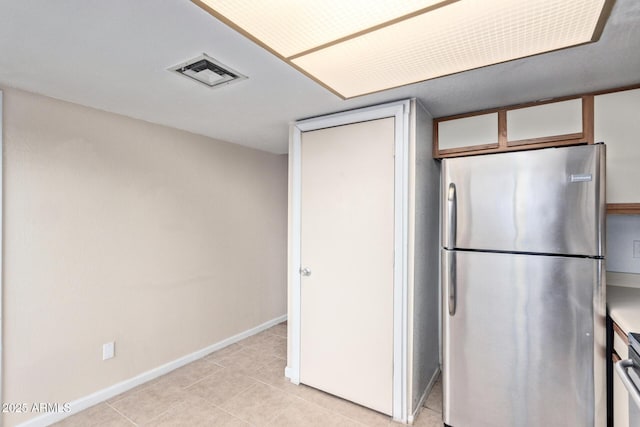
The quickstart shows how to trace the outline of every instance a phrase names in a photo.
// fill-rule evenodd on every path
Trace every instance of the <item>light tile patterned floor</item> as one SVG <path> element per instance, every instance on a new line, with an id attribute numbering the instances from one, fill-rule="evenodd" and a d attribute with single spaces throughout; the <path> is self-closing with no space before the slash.
<path id="1" fill-rule="evenodd" d="M 297 386 L 290 383 L 284 376 L 287 328 L 285 322 L 228 347 L 68 418 L 55 425 L 62 427 L 79 426 L 229 426 L 275 426 L 280 427 L 323 426 L 373 426 L 400 426 L 384 415 L 304 385 Z M 441 414 L 442 399 L 441 385 L 438 381 L 414 425 L 420 427 L 442 427 Z"/>

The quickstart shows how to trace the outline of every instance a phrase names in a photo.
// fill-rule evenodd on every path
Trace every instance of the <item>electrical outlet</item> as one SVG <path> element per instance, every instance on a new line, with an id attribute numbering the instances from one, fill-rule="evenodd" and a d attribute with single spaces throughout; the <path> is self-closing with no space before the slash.
<path id="1" fill-rule="evenodd" d="M 115 342 L 110 342 L 103 344 L 103 349 L 102 354 L 103 352 L 103 360 L 107 360 L 114 357 L 115 355 Z"/>
<path id="2" fill-rule="evenodd" d="M 640 240 L 634 240 L 633 243 L 633 258 L 640 258 Z"/>

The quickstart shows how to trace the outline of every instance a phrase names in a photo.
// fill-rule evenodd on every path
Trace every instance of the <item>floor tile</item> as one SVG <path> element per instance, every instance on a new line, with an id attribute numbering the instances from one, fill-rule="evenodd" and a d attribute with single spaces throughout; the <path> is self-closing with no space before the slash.
<path id="1" fill-rule="evenodd" d="M 205 357 L 205 360 L 216 362 L 219 358 L 224 358 L 238 351 L 243 348 L 239 344 L 235 343 L 216 351 L 212 353 Z"/>
<path id="2" fill-rule="evenodd" d="M 106 403 L 111 404 L 116 402 L 126 397 L 139 392 L 155 384 L 158 380 L 158 378 L 152 380 L 139 385 L 125 392 L 119 394 L 107 400 Z"/>
<path id="3" fill-rule="evenodd" d="M 223 404 L 221 408 L 233 415 L 256 426 L 266 426 L 285 410 L 296 398 L 293 396 L 275 388 L 261 383 L 256 384 Z"/>
<path id="4" fill-rule="evenodd" d="M 280 336 L 284 338 L 288 337 L 287 333 L 288 331 L 287 323 L 286 322 L 282 322 L 282 323 L 276 325 L 272 327 L 267 330 L 268 333 Z"/>
<path id="5" fill-rule="evenodd" d="M 271 421 L 269 426 L 280 427 L 297 427 L 301 426 L 316 427 L 361 427 L 362 425 L 354 421 L 335 413 L 333 413 L 319 406 L 301 399 L 296 399 Z"/>
<path id="6" fill-rule="evenodd" d="M 226 356 L 215 359 L 215 363 L 226 368 L 245 375 L 250 375 L 261 369 L 261 368 L 277 359 L 278 358 L 269 352 L 265 352 L 260 349 L 249 347 L 243 347 L 243 348 Z"/>
<path id="7" fill-rule="evenodd" d="M 137 392 L 133 393 L 128 393 L 125 397 L 110 404 L 113 408 L 137 424 L 144 423 L 148 421 L 169 409 L 173 405 L 177 404 L 187 396 L 183 388 L 169 381 L 161 380 L 152 385 Z"/>
<path id="8" fill-rule="evenodd" d="M 300 385 L 300 389 L 296 394 L 301 398 L 316 404 L 338 414 L 342 415 L 353 420 L 372 427 L 385 427 L 389 425 L 391 421 L 391 417 L 356 404 L 308 386 Z"/>
<path id="9" fill-rule="evenodd" d="M 414 422 L 413 427 L 443 427 L 442 415 L 439 412 L 433 411 L 425 407 L 420 413 L 417 418 Z"/>
<path id="10" fill-rule="evenodd" d="M 270 335 L 269 338 L 262 341 L 249 346 L 245 346 L 246 349 L 257 351 L 264 354 L 268 354 L 282 359 L 286 359 L 287 355 L 287 342 L 286 338 L 275 335 Z"/>
<path id="11" fill-rule="evenodd" d="M 424 407 L 428 408 L 436 412 L 441 413 L 442 411 L 442 384 L 439 379 L 434 385 L 424 405 Z"/>
<path id="12" fill-rule="evenodd" d="M 189 394 L 198 396 L 215 405 L 220 405 L 258 382 L 234 371 L 229 369 L 223 369 L 186 388 L 186 390 Z"/>
<path id="13" fill-rule="evenodd" d="M 180 387 L 187 387 L 218 371 L 223 369 L 222 367 L 206 359 L 200 359 L 175 370 L 159 378 L 159 380 L 172 383 Z"/>
<path id="14" fill-rule="evenodd" d="M 238 342 L 239 345 L 243 347 L 249 347 L 264 343 L 269 341 L 273 339 L 276 335 L 270 333 L 266 331 L 263 331 Z"/>
<path id="15" fill-rule="evenodd" d="M 279 389 L 296 395 L 299 391 L 300 386 L 291 383 L 289 379 L 284 376 L 284 372 L 286 365 L 286 361 L 282 359 L 277 359 L 257 370 L 249 376 L 263 383 L 270 385 Z"/>
<path id="16" fill-rule="evenodd" d="M 146 425 L 156 427 L 181 427 L 185 426 L 194 427 L 206 426 L 219 427 L 247 427 L 250 425 L 215 407 L 203 399 L 195 396 L 191 396 L 184 401 L 174 406 L 159 416 L 149 421 Z"/>
<path id="17" fill-rule="evenodd" d="M 106 427 L 132 427 L 134 424 L 129 421 L 105 403 L 101 403 L 85 410 L 77 414 L 67 418 L 58 423 L 53 424 L 58 427 L 83 427 L 87 426 Z"/>

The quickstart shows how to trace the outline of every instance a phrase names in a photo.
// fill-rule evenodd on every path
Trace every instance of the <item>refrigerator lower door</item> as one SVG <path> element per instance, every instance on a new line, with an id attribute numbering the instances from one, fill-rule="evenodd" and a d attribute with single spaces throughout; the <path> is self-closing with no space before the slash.
<path id="1" fill-rule="evenodd" d="M 596 257 L 605 255 L 602 229 L 605 201 L 605 145 L 598 144 L 446 159 L 442 163 L 443 225 L 442 246 L 448 249 L 468 249 L 492 251 L 579 255 Z"/>
<path id="2" fill-rule="evenodd" d="M 454 427 L 603 427 L 606 413 L 604 292 L 602 288 L 602 260 L 584 258 L 509 254 L 443 250 L 443 417 L 445 424 Z"/>

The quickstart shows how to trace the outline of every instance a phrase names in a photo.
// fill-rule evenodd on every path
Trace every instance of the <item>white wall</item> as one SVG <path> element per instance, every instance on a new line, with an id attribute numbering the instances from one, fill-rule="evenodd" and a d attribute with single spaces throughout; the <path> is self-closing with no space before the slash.
<path id="1" fill-rule="evenodd" d="M 4 88 L 4 202 L 4 402 L 69 402 L 198 350 L 286 313 L 286 260 L 287 158 L 13 89 Z M 101 361 L 102 343 L 116 341 L 116 358 Z M 4 414 L 5 425 L 10 426 L 33 416 Z"/>
<path id="2" fill-rule="evenodd" d="M 606 261 L 607 267 L 607 271 L 640 274 L 640 258 L 633 258 L 634 241 L 640 242 L 640 215 L 607 215 L 607 257 Z"/>

